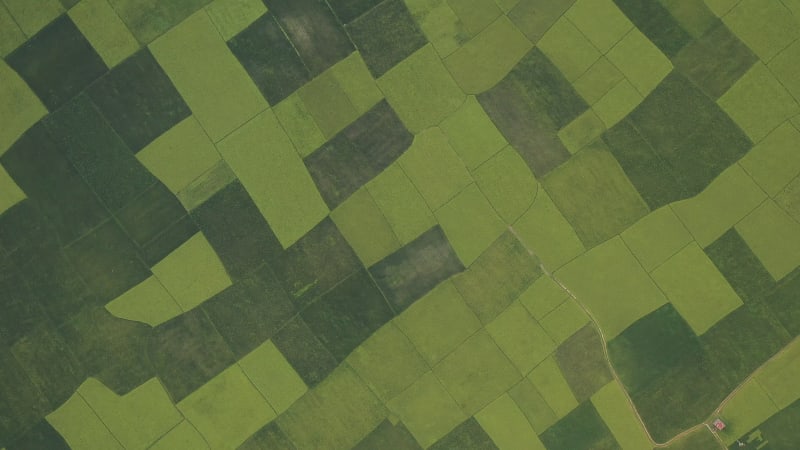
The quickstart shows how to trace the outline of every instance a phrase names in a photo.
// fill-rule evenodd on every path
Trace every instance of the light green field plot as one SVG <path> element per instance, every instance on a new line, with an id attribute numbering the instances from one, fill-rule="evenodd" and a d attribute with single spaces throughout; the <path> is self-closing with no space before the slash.
<path id="1" fill-rule="evenodd" d="M 187 311 L 199 305 L 209 298 L 232 284 L 219 258 L 202 233 L 197 233 L 152 268 L 153 273 L 173 298 L 183 310 Z"/>
<path id="2" fill-rule="evenodd" d="M 402 245 L 410 242 L 432 226 L 437 223 L 434 215 L 417 189 L 405 173 L 399 164 L 395 163 L 388 168 L 377 177 L 370 181 L 366 186 L 373 199 L 390 224 L 392 229 Z"/>
<path id="3" fill-rule="evenodd" d="M 616 237 L 582 255 L 558 270 L 555 274 L 592 313 L 599 323 L 607 339 L 612 339 L 637 320 L 663 305 L 667 300 L 620 238 Z"/>
<path id="4" fill-rule="evenodd" d="M 601 57 L 583 74 L 579 78 L 573 82 L 573 86 L 578 93 L 585 99 L 588 104 L 593 105 L 624 79 L 624 75 L 605 57 Z M 641 94 L 638 98 L 641 100 Z"/>
<path id="5" fill-rule="evenodd" d="M 400 157 L 399 161 L 402 168 L 428 204 L 431 210 L 435 211 L 471 183 L 472 179 L 463 163 L 450 145 L 445 134 L 438 128 L 432 128 L 416 135 L 410 148 Z"/>
<path id="6" fill-rule="evenodd" d="M 631 30 L 634 26 L 621 10 L 616 6 L 612 0 L 577 0 L 565 15 L 589 40 L 593 45 L 603 53 L 608 51 Z"/>
<path id="7" fill-rule="evenodd" d="M 701 247 L 706 247 L 758 206 L 767 197 L 764 193 L 746 172 L 739 165 L 734 164 L 723 172 L 705 189 L 695 197 L 674 203 L 670 206 L 676 214 L 686 226 Z"/>
<path id="8" fill-rule="evenodd" d="M 584 252 L 585 248 L 572 227 L 554 204 L 550 197 L 544 189 L 539 189 L 533 205 L 518 221 L 513 224 L 513 228 L 527 248 L 531 249 L 547 269 L 552 271 Z"/>
<path id="9" fill-rule="evenodd" d="M 0 166 L 0 214 L 1 214 L 19 202 L 25 199 L 26 197 L 24 193 L 13 180 L 4 167 Z"/>
<path id="10" fill-rule="evenodd" d="M 546 450 L 525 416 L 511 397 L 507 394 L 504 394 L 474 415 L 477 420 L 498 448 L 504 450 Z"/>
<path id="11" fill-rule="evenodd" d="M 469 39 L 469 35 L 461 21 L 446 0 L 440 0 L 433 2 L 426 0 L 406 0 L 405 4 L 427 38 L 441 57 L 444 58 L 460 47 L 465 42 Z"/>
<path id="12" fill-rule="evenodd" d="M 487 249 L 503 232 L 506 228 L 505 224 L 492 207 L 477 185 L 473 183 L 465 188 L 453 198 L 436 211 L 435 215 L 457 255 L 465 266 L 471 265 L 483 251 Z"/>
<path id="13" fill-rule="evenodd" d="M 690 244 L 651 273 L 653 278 L 665 293 L 675 308 L 687 322 L 697 335 L 701 335 L 726 315 L 742 305 L 741 300 L 700 247 L 695 244 Z"/>
<path id="14" fill-rule="evenodd" d="M 514 302 L 492 322 L 486 325 L 486 329 L 497 344 L 523 375 L 528 373 L 555 350 L 556 345 L 539 324 L 519 302 Z"/>
<path id="15" fill-rule="evenodd" d="M 26 37 L 6 8 L 0 6 L 0 57 L 4 57 L 26 40 Z"/>
<path id="16" fill-rule="evenodd" d="M 191 16 L 150 44 L 150 49 L 213 142 L 217 142 L 231 132 L 268 107 L 267 103 L 242 66 L 230 51 L 205 11 L 201 10 Z"/>
<path id="17" fill-rule="evenodd" d="M 757 143 L 784 121 L 800 112 L 800 106 L 784 87 L 774 76 L 764 64 L 756 63 L 717 101 L 723 109 L 744 131 L 753 142 Z"/>
<path id="18" fill-rule="evenodd" d="M 509 390 L 509 394 L 519 408 L 523 413 L 537 434 L 541 434 L 559 419 L 530 380 L 526 378 Z"/>
<path id="19" fill-rule="evenodd" d="M 758 208 L 736 225 L 736 229 L 775 280 L 780 280 L 800 264 L 800 223 L 791 218 L 788 214 L 773 202 L 770 200 L 765 202 Z"/>
<path id="20" fill-rule="evenodd" d="M 369 71 L 364 61 L 359 52 L 354 52 L 347 57 L 333 66 L 330 70 L 341 89 L 342 89 L 359 115 L 364 114 L 382 99 L 383 95 Z"/>
<path id="21" fill-rule="evenodd" d="M 800 152 L 796 151 L 800 144 L 800 131 L 787 121 L 773 131 L 746 154 L 739 163 L 769 196 L 774 196 L 800 173 Z"/>
<path id="22" fill-rule="evenodd" d="M 599 140 L 574 156 L 567 162 L 549 174 L 543 181 L 543 185 L 567 220 L 572 224 L 578 236 L 586 247 L 590 248 L 621 232 L 648 212 L 648 208 L 615 159 Z"/>
<path id="23" fill-rule="evenodd" d="M 394 323 L 390 322 L 370 337 L 348 356 L 347 362 L 381 399 L 385 402 L 395 397 L 407 388 L 428 371 L 429 367 L 412 343 Z"/>
<path id="24" fill-rule="evenodd" d="M 245 356 L 237 363 L 247 377 L 264 397 L 275 412 L 279 415 L 288 408 L 307 391 L 307 386 L 280 352 L 271 341 L 267 341 Z"/>
<path id="25" fill-rule="evenodd" d="M 641 219 L 621 234 L 622 239 L 647 272 L 651 271 L 693 240 L 691 235 L 669 205 L 652 212 Z"/>
<path id="26" fill-rule="evenodd" d="M 549 276 L 542 276 L 533 283 L 520 295 L 519 300 L 526 308 L 536 320 L 540 320 L 569 298 L 569 294 Z"/>
<path id="27" fill-rule="evenodd" d="M 590 321 L 584 310 L 571 298 L 561 304 L 539 321 L 550 337 L 558 344 L 560 344 Z"/>
<path id="28" fill-rule="evenodd" d="M 550 407 L 555 414 L 557 418 L 562 418 L 578 405 L 578 403 L 573 394 L 568 384 L 564 378 L 555 360 L 551 357 L 546 359 L 529 374 L 528 378 Z"/>
<path id="29" fill-rule="evenodd" d="M 401 419 L 417 441 L 423 448 L 427 448 L 467 418 L 453 399 L 437 379 L 433 372 L 428 372 L 402 393 L 387 404 L 388 408 Z"/>
<path id="30" fill-rule="evenodd" d="M 503 15 L 444 60 L 445 65 L 463 91 L 468 94 L 478 94 L 489 89 L 499 82 L 519 61 L 533 46 L 529 40 L 525 37 L 507 17 Z"/>
<path id="31" fill-rule="evenodd" d="M 778 407 L 773 402 L 767 393 L 755 379 L 750 379 L 741 386 L 721 411 L 721 415 L 729 426 L 721 435 L 727 445 L 734 443 L 736 439 L 763 422 L 778 411 Z"/>
<path id="32" fill-rule="evenodd" d="M 41 118 L 47 114 L 47 110 L 36 95 L 17 73 L 3 61 L 0 64 L 0 121 L 3 125 L 0 129 L 0 155 L 4 154 L 13 143 L 29 128 Z"/>
<path id="33" fill-rule="evenodd" d="M 425 360 L 432 365 L 439 361 L 481 327 L 481 323 L 465 302 L 452 282 L 448 281 L 439 285 L 394 319 L 396 324 L 408 337 Z"/>
<path id="34" fill-rule="evenodd" d="M 602 56 L 595 46 L 563 15 L 544 35 L 537 45 L 542 51 L 564 75 L 568 81 L 572 82 L 581 76 L 596 61 Z"/>
<path id="35" fill-rule="evenodd" d="M 310 230 L 328 214 L 328 209 L 300 157 L 272 111 L 266 111 L 254 119 L 219 143 L 218 147 L 221 154 L 247 190 L 261 213 L 266 219 L 283 247 L 287 248 Z"/>
<path id="36" fill-rule="evenodd" d="M 620 40 L 606 55 L 610 62 L 620 70 L 641 95 L 646 96 L 672 71 L 672 65 L 668 58 L 638 29 L 633 29 Z"/>
<path id="37" fill-rule="evenodd" d="M 387 412 L 383 405 L 348 365 L 341 365 L 336 369 L 319 385 L 296 402 L 290 409 L 278 418 L 278 423 L 281 428 L 298 448 L 351 448 L 376 427 L 386 417 Z"/>
<path id="38" fill-rule="evenodd" d="M 505 309 L 535 280 L 541 275 L 541 270 L 537 262 L 511 233 L 506 232 L 491 245 L 472 265 L 468 270 L 459 274 L 453 278 L 453 282 L 463 297 L 468 306 L 472 309 L 483 324 L 490 322 Z"/>
<path id="39" fill-rule="evenodd" d="M 616 440 L 624 450 L 648 449 L 651 445 L 644 428 L 638 420 L 622 388 L 615 380 L 607 384 L 591 397 L 591 401 L 597 411 L 610 430 Z"/>
<path id="40" fill-rule="evenodd" d="M 212 449 L 234 449 L 264 425 L 276 417 L 276 413 L 247 377 L 237 364 L 225 370 L 177 404 L 178 408 L 188 421 L 194 425 Z"/>
<path id="41" fill-rule="evenodd" d="M 800 27 L 796 19 L 781 1 L 742 0 L 723 17 L 723 21 L 762 61 L 767 62 L 794 40 L 800 36 Z M 737 2 L 726 2 L 730 4 Z M 721 3 L 719 0 L 714 3 Z"/>
<path id="42" fill-rule="evenodd" d="M 499 216 L 508 224 L 514 223 L 528 210 L 535 200 L 539 186 L 531 171 L 520 155 L 512 147 L 508 146 L 483 164 L 472 173 L 480 189 Z"/>
<path id="43" fill-rule="evenodd" d="M 236 176 L 230 168 L 224 161 L 220 160 L 219 162 L 192 182 L 184 189 L 177 194 L 178 199 L 188 212 L 200 205 L 220 190 L 235 180 Z"/>
<path id="44" fill-rule="evenodd" d="M 296 91 L 326 138 L 330 138 L 360 116 L 330 68 Z"/>
<path id="45" fill-rule="evenodd" d="M 139 44 L 109 3 L 105 0 L 82 0 L 69 10 L 69 16 L 100 56 L 108 67 L 113 67 L 134 53 L 139 49 Z"/>
<path id="46" fill-rule="evenodd" d="M 463 105 L 440 124 L 440 128 L 445 132 L 453 148 L 470 171 L 475 169 L 507 145 L 505 139 L 480 105 L 474 96 L 468 96 Z"/>
<path id="47" fill-rule="evenodd" d="M 433 372 L 465 413 L 471 416 L 506 391 L 519 381 L 523 377 L 486 332 L 482 330 L 473 335 L 435 366 Z"/>
<path id="48" fill-rule="evenodd" d="M 146 448 L 176 426 L 183 418 L 175 407 L 158 379 L 154 378 L 146 382 L 129 393 L 120 397 L 96 379 L 90 378 L 79 387 L 78 392 L 120 443 L 127 449 L 135 449 Z"/>
<path id="49" fill-rule="evenodd" d="M 800 340 L 796 339 L 786 347 L 781 354 L 766 363 L 756 376 L 755 379 L 762 388 L 763 388 L 779 409 L 785 408 L 800 398 L 800 384 L 796 382 L 800 377 Z"/>
<path id="50" fill-rule="evenodd" d="M 378 85 L 384 93 L 388 101 L 408 129 L 415 134 L 427 128 L 438 124 L 464 103 L 465 96 L 445 67 L 431 45 L 427 45 L 391 69 L 378 80 Z"/>
<path id="51" fill-rule="evenodd" d="M 467 31 L 473 36 L 477 34 L 491 23 L 496 18 L 501 15 L 502 12 L 493 0 L 448 0 L 448 3 L 464 25 Z"/>
<path id="52" fill-rule="evenodd" d="M 219 153 L 193 115 L 170 129 L 140 151 L 136 156 L 143 165 L 158 178 L 174 193 L 180 192 L 204 173 L 212 169 L 221 159 Z"/>
<path id="53" fill-rule="evenodd" d="M 644 98 L 626 78 L 614 85 L 614 86 L 593 104 L 592 109 L 604 123 L 607 128 L 611 128 L 625 117 L 639 105 Z"/>
<path id="54" fill-rule="evenodd" d="M 302 99 L 297 92 L 295 92 L 273 107 L 275 115 L 289 137 L 300 156 L 305 157 L 311 154 L 325 142 L 325 137 Z"/>
<path id="55" fill-rule="evenodd" d="M 591 109 L 589 109 L 574 120 L 564 128 L 560 130 L 558 134 L 559 138 L 566 148 L 572 153 L 576 153 L 601 135 L 605 130 L 605 125 L 598 115 Z"/>
<path id="56" fill-rule="evenodd" d="M 798 61 L 800 61 L 800 41 L 796 41 L 788 47 L 780 52 L 773 60 L 769 62 L 768 67 L 778 80 L 783 84 L 796 100 L 800 100 L 800 71 L 798 65 Z M 795 18 L 800 12 L 800 3 L 798 3 L 798 9 L 795 13 Z"/>
<path id="57" fill-rule="evenodd" d="M 16 22 L 25 34 L 30 38 L 65 10 L 58 0 L 42 0 L 35 2 L 31 2 L 24 0 L 4 0 L 5 5 Z"/>
<path id="58" fill-rule="evenodd" d="M 366 188 L 361 188 L 331 213 L 331 217 L 341 232 L 366 267 L 370 266 L 399 248 L 401 244 L 395 235 L 390 224 L 379 208 Z"/>
<path id="59" fill-rule="evenodd" d="M 267 9 L 263 2 L 256 0 L 213 0 L 205 9 L 225 41 L 227 41 L 246 28 L 263 14 L 267 12 Z"/>
<path id="60" fill-rule="evenodd" d="M 196 430 L 192 424 L 184 420 L 164 436 L 155 444 L 149 449 L 154 450 L 186 450 L 193 449 L 202 450 L 210 448 L 201 434 Z"/>
<path id="61" fill-rule="evenodd" d="M 62 436 L 73 450 L 98 450 L 102 449 L 115 450 L 123 450 L 122 446 L 102 422 L 80 394 L 75 393 L 62 405 L 46 417 L 48 421 L 58 433 Z"/>

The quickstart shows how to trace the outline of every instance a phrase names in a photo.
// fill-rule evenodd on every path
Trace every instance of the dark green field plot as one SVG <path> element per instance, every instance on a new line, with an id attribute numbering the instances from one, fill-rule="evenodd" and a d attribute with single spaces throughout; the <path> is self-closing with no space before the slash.
<path id="1" fill-rule="evenodd" d="M 591 402 L 584 402 L 546 431 L 540 437 L 548 450 L 596 449 L 601 450 L 613 450 L 621 448 Z"/>

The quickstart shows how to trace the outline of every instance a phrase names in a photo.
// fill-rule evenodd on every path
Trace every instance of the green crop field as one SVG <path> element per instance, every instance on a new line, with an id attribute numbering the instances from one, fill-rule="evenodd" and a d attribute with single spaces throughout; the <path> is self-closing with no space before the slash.
<path id="1" fill-rule="evenodd" d="M 799 0 L 0 0 L 0 450 L 733 450 L 800 450 L 800 20 Z"/>

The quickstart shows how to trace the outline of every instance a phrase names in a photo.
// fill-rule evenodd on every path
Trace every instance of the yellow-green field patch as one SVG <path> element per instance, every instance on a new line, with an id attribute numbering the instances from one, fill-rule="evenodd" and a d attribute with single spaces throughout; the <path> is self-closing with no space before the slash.
<path id="1" fill-rule="evenodd" d="M 800 223 L 791 218 L 788 214 L 771 200 L 768 200 L 736 225 L 736 229 L 775 280 L 780 280 L 800 264 Z"/>
<path id="2" fill-rule="evenodd" d="M 138 50 L 139 44 L 135 38 L 114 10 L 107 0 L 82 0 L 69 10 L 69 16 L 100 56 L 108 67 L 113 67 Z"/>
<path id="3" fill-rule="evenodd" d="M 297 150 L 301 157 L 305 157 L 311 154 L 325 142 L 325 137 L 306 106 L 304 102 L 297 92 L 295 92 L 273 107 L 273 111 Z"/>
<path id="4" fill-rule="evenodd" d="M 429 364 L 435 364 L 481 327 L 481 323 L 465 302 L 451 281 L 447 281 L 439 285 L 394 319 L 399 328 L 404 332 Z"/>
<path id="5" fill-rule="evenodd" d="M 556 345 L 539 324 L 519 302 L 514 302 L 502 313 L 485 327 L 488 332 L 500 348 L 515 365 L 522 374 L 528 373 L 555 350 Z"/>
<path id="6" fill-rule="evenodd" d="M 399 164 L 395 163 L 390 166 L 383 172 L 368 183 L 366 187 L 375 202 L 388 221 L 401 244 L 405 245 L 413 240 L 436 223 L 435 216 L 426 203 L 424 199 Z"/>
<path id="7" fill-rule="evenodd" d="M 527 248 L 531 249 L 547 269 L 552 271 L 584 252 L 585 248 L 572 227 L 552 201 L 550 197 L 544 189 L 539 189 L 534 202 L 530 209 L 525 213 L 513 224 L 513 228 Z"/>
<path id="8" fill-rule="evenodd" d="M 530 169 L 516 150 L 509 146 L 484 163 L 473 172 L 473 177 L 481 191 L 486 197 L 494 209 L 507 225 L 517 221 L 530 207 L 533 203 L 537 194 L 539 186 Z"/>
<path id="9" fill-rule="evenodd" d="M 439 126 L 447 136 L 453 148 L 460 157 L 469 170 L 473 170 L 507 145 L 506 141 L 478 102 L 475 96 L 468 96 L 462 106 L 445 119 Z"/>
<path id="10" fill-rule="evenodd" d="M 619 41 L 606 55 L 610 62 L 616 66 L 625 76 L 641 95 L 646 96 L 672 71 L 672 65 L 669 59 L 638 29 L 634 28 Z"/>
<path id="11" fill-rule="evenodd" d="M 288 408 L 307 391 L 307 387 L 297 373 L 271 341 L 267 341 L 242 358 L 238 363 L 244 373 L 258 390 L 266 399 L 276 413 L 280 414 Z"/>
<path id="12" fill-rule="evenodd" d="M 563 342 L 590 321 L 584 310 L 578 304 L 575 300 L 570 298 L 559 305 L 543 318 L 539 322 L 551 338 L 558 344 Z"/>
<path id="13" fill-rule="evenodd" d="M 698 244 L 702 247 L 708 246 L 726 231 L 759 205 L 767 197 L 764 193 L 746 172 L 739 165 L 734 164 L 723 172 L 705 189 L 695 197 L 674 203 L 670 206 L 694 237 Z"/>
<path id="14" fill-rule="evenodd" d="M 213 0 L 205 9 L 225 41 L 229 40 L 235 36 L 262 15 L 268 11 L 263 2 L 256 0 Z"/>
<path id="15" fill-rule="evenodd" d="M 597 320 L 607 339 L 612 339 L 636 321 L 664 304 L 667 300 L 625 245 L 621 238 L 616 237 L 582 255 L 558 270 L 555 274 L 576 296 L 579 301 L 589 309 Z"/>
<path id="16" fill-rule="evenodd" d="M 158 178 L 174 193 L 178 193 L 203 174 L 214 167 L 221 159 L 220 155 L 194 116 L 190 116 L 163 134 L 136 154 L 140 162 Z"/>
<path id="17" fill-rule="evenodd" d="M 127 449 L 146 448 L 177 425 L 183 418 L 173 404 L 163 386 L 157 378 L 150 379 L 124 396 L 117 395 L 95 378 L 90 378 L 77 389 L 79 393 L 121 444 Z"/>
<path id="18" fill-rule="evenodd" d="M 558 137 L 567 149 L 572 153 L 576 153 L 601 135 L 605 130 L 605 125 L 598 115 L 590 108 L 558 132 Z"/>
<path id="19" fill-rule="evenodd" d="M 124 319 L 142 322 L 154 327 L 174 317 L 180 315 L 183 311 L 156 276 L 152 276 L 129 290 L 106 305 L 106 309 L 115 316 Z"/>
<path id="20" fill-rule="evenodd" d="M 475 184 L 471 184 L 435 212 L 436 216 L 450 243 L 464 266 L 469 266 L 502 234 L 506 227 L 505 223 L 499 217 L 479 188 Z"/>
<path id="21" fill-rule="evenodd" d="M 197 306 L 209 298 L 232 284 L 231 280 L 218 256 L 202 233 L 197 233 L 152 268 L 153 273 L 183 310 L 187 311 Z"/>
<path id="22" fill-rule="evenodd" d="M 48 421 L 73 449 L 95 449 L 122 450 L 123 448 L 79 393 L 75 393 L 63 404 L 47 416 Z"/>
<path id="23" fill-rule="evenodd" d="M 504 394 L 474 415 L 475 417 L 499 449 L 507 450 L 546 450 L 525 416 L 511 397 L 507 394 Z"/>
<path id="24" fill-rule="evenodd" d="M 800 153 L 795 150 L 800 147 L 800 131 L 787 121 L 772 132 L 742 158 L 739 163 L 769 196 L 774 196 L 795 177 L 800 173 Z"/>
<path id="25" fill-rule="evenodd" d="M 5 169 L 4 167 L 0 166 L 0 214 L 1 214 L 19 202 L 26 198 L 25 194 L 14 181 Z"/>
<path id="26" fill-rule="evenodd" d="M 522 58 L 533 46 L 530 42 L 504 14 L 444 60 L 445 65 L 463 91 L 468 94 L 479 94 L 489 89 L 499 82 Z"/>
<path id="27" fill-rule="evenodd" d="M 387 404 L 388 408 L 401 419 L 417 441 L 423 448 L 427 448 L 434 443 L 467 418 L 453 399 L 437 379 L 433 372 L 428 372 L 410 387 Z"/>
<path id="28" fill-rule="evenodd" d="M 622 239 L 639 261 L 648 273 L 693 240 L 691 235 L 670 207 L 666 206 L 650 213 L 641 219 L 621 234 Z"/>
<path id="29" fill-rule="evenodd" d="M 184 420 L 164 436 L 149 449 L 152 450 L 169 450 L 184 449 L 201 450 L 209 448 L 207 443 L 192 424 Z"/>
<path id="30" fill-rule="evenodd" d="M 375 333 L 350 354 L 347 359 L 347 363 L 361 376 L 374 392 L 385 402 L 395 397 L 421 377 L 429 368 L 427 364 L 412 343 L 394 323 L 390 322 Z"/>
<path id="31" fill-rule="evenodd" d="M 275 412 L 249 380 L 238 365 L 233 365 L 212 379 L 200 388 L 178 403 L 178 408 L 203 436 L 212 449 L 234 449 L 276 416 Z"/>
<path id="32" fill-rule="evenodd" d="M 721 434 L 725 441 L 726 445 L 732 445 L 736 439 L 757 426 L 779 411 L 767 393 L 755 379 L 750 379 L 742 385 L 736 393 L 730 399 L 720 413 L 721 417 L 730 425 Z"/>
<path id="33" fill-rule="evenodd" d="M 608 51 L 634 27 L 631 22 L 612 0 L 577 0 L 565 14 L 565 15 L 589 40 L 598 49 L 604 54 Z"/>
<path id="34" fill-rule="evenodd" d="M 0 123 L 4 123 L 0 130 L 0 156 L 4 153 L 25 131 L 41 118 L 47 114 L 47 110 L 37 96 L 19 75 L 4 61 L 0 61 Z"/>
<path id="35" fill-rule="evenodd" d="M 269 106 L 256 86 L 238 61 L 230 51 L 218 31 L 205 11 L 201 10 L 186 19 L 150 44 L 150 49 L 213 142 L 217 142 L 251 118 Z"/>
<path id="36" fill-rule="evenodd" d="M 611 381 L 602 388 L 591 397 L 591 402 L 622 448 L 626 450 L 645 449 L 650 448 L 651 444 L 644 429 L 638 419 L 621 386 L 615 381 Z"/>
<path id="37" fill-rule="evenodd" d="M 800 376 L 800 340 L 795 339 L 777 356 L 764 365 L 760 372 L 756 375 L 755 379 L 775 403 L 779 409 L 785 408 L 800 398 L 800 383 L 796 383 Z"/>
<path id="38" fill-rule="evenodd" d="M 567 382 L 564 378 L 554 358 L 550 357 L 545 360 L 528 375 L 528 378 L 533 384 L 559 419 L 563 417 L 575 408 L 578 404 Z"/>
<path id="39" fill-rule="evenodd" d="M 401 244 L 395 235 L 389 223 L 366 188 L 361 188 L 331 213 L 331 217 L 343 235 L 366 267 L 370 266 L 399 248 Z"/>
<path id="40" fill-rule="evenodd" d="M 399 158 L 399 163 L 409 178 L 428 204 L 431 210 L 435 211 L 452 198 L 472 181 L 471 177 L 464 164 L 450 145 L 446 135 L 438 128 L 431 128 L 415 136 L 412 146 Z"/>
<path id="41" fill-rule="evenodd" d="M 651 273 L 653 278 L 665 293 L 670 301 L 697 335 L 701 335 L 726 315 L 742 305 L 742 301 L 708 257 L 697 244 L 690 244 Z"/>
<path id="42" fill-rule="evenodd" d="M 519 300 L 537 321 L 540 320 L 569 298 L 569 293 L 565 290 L 549 276 L 542 276 L 533 283 L 520 295 Z"/>
<path id="43" fill-rule="evenodd" d="M 602 56 L 595 46 L 563 15 L 543 36 L 537 45 L 570 82 L 574 81 L 589 69 L 591 65 Z"/>
<path id="44" fill-rule="evenodd" d="M 236 174 L 269 224 L 283 247 L 287 248 L 308 232 L 328 214 L 328 209 L 306 167 L 272 111 L 266 111 L 219 143 L 218 147 L 222 156 Z"/>
<path id="45" fill-rule="evenodd" d="M 426 45 L 391 69 L 378 80 L 378 84 L 389 102 L 408 129 L 415 134 L 429 127 L 437 125 L 445 118 L 461 106 L 465 99 L 465 95 L 444 66 L 431 45 Z"/>

